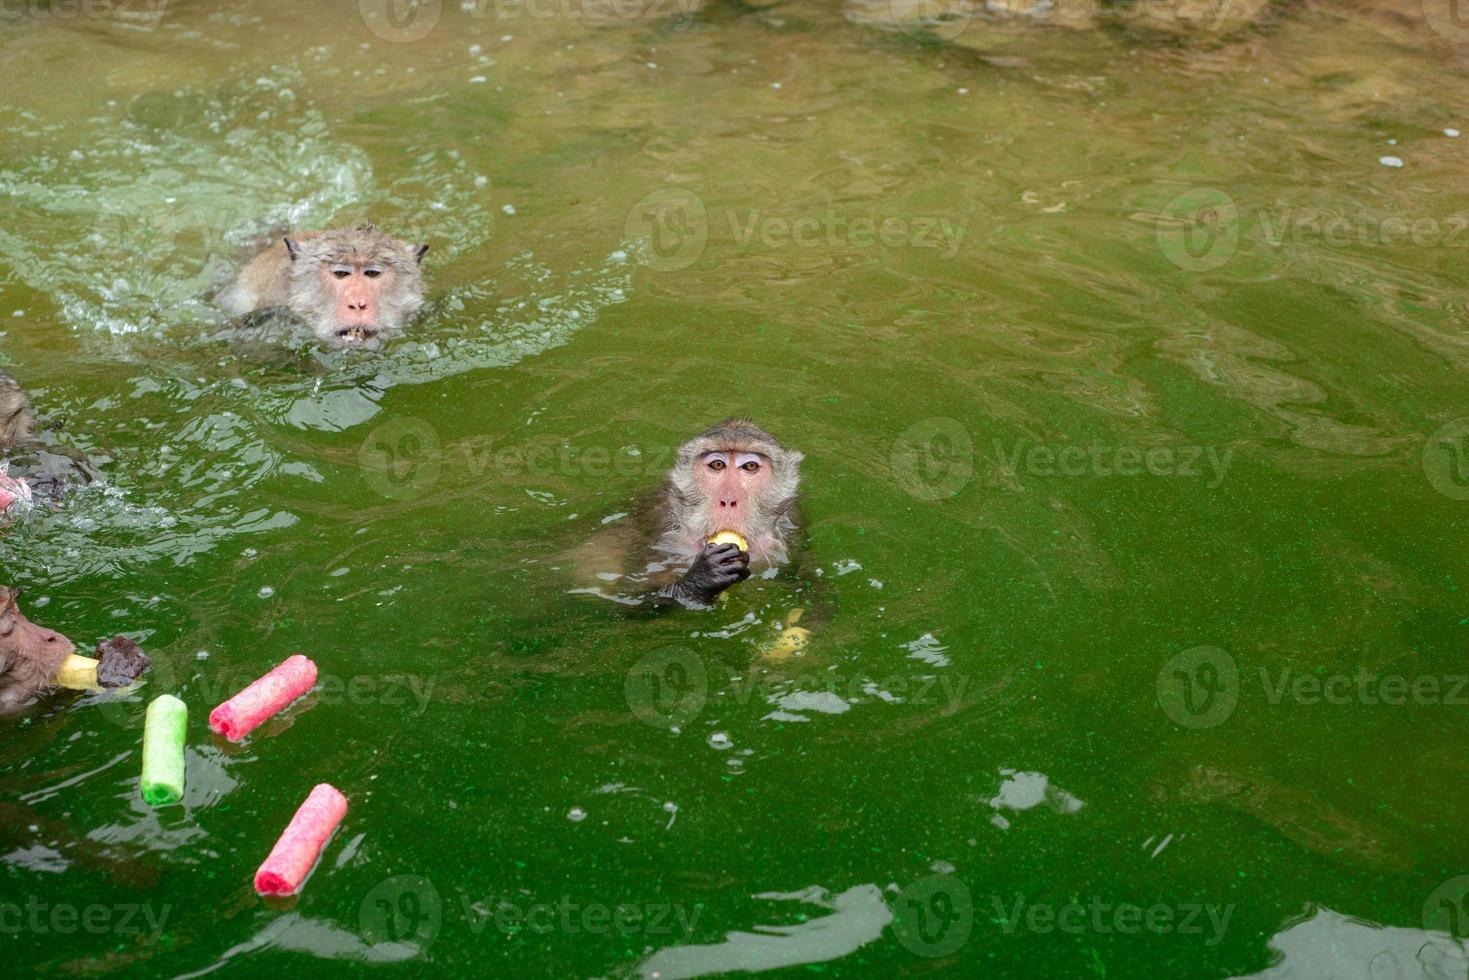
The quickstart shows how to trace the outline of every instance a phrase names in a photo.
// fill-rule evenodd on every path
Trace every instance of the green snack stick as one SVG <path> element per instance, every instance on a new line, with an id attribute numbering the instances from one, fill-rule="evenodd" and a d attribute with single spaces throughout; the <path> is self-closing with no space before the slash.
<path id="1" fill-rule="evenodd" d="M 184 747 L 188 712 L 185 703 L 172 695 L 160 695 L 151 702 L 146 710 L 143 741 L 141 791 L 144 800 L 151 805 L 156 806 L 174 803 L 182 799 L 185 777 Z"/>

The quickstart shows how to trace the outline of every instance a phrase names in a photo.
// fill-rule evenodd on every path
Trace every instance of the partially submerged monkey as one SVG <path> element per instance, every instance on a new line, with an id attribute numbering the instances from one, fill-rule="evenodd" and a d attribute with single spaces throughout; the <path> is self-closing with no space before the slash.
<path id="1" fill-rule="evenodd" d="M 723 591 L 751 576 L 752 570 L 774 569 L 788 562 L 799 533 L 798 494 L 802 453 L 787 448 L 748 419 L 727 419 L 681 445 L 674 465 L 661 488 L 641 508 L 631 524 L 611 530 L 612 540 L 594 544 L 582 554 L 582 567 L 604 581 L 621 578 L 629 566 L 641 560 L 643 569 L 628 576 L 657 598 L 696 607 L 711 605 Z M 747 542 L 747 549 L 735 543 L 713 543 L 709 540 L 721 531 L 733 531 Z"/>
<path id="2" fill-rule="evenodd" d="M 85 453 L 61 443 L 54 433 L 55 423 L 44 419 L 38 424 L 30 401 L 15 380 L 4 372 L 0 372 L 0 458 L 11 457 L 0 470 L 0 516 L 20 500 L 24 504 L 37 497 L 58 505 L 65 488 L 91 481 L 97 477 L 96 465 Z"/>
<path id="3" fill-rule="evenodd" d="M 14 445 L 25 443 L 29 440 L 34 421 L 33 410 L 24 392 L 13 378 L 0 370 L 0 455 L 7 454 Z"/>
<path id="4" fill-rule="evenodd" d="M 403 323 L 423 305 L 423 283 L 420 265 L 429 245 L 412 245 L 368 226 L 288 235 L 266 248 L 244 266 L 234 283 L 217 297 L 218 304 L 234 317 L 267 310 L 283 310 L 303 321 L 323 344 L 344 347 L 377 347 L 402 330 Z"/>
<path id="5" fill-rule="evenodd" d="M 75 650 L 74 644 L 62 634 L 33 624 L 20 610 L 17 603 L 19 590 L 0 586 L 0 710 L 15 708 L 52 686 L 62 666 Z M 142 674 L 150 665 L 149 659 L 132 641 L 120 636 L 97 646 L 96 678 L 101 687 L 123 687 Z"/>

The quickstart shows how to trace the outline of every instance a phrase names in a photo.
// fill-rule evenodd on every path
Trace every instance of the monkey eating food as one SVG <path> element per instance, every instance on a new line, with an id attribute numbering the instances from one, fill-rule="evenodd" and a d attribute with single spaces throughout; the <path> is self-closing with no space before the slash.
<path id="1" fill-rule="evenodd" d="M 709 606 L 726 590 L 757 572 L 785 565 L 799 533 L 797 502 L 802 454 L 787 448 L 748 419 L 729 419 L 684 442 L 662 487 L 642 505 L 633 521 L 613 528 L 581 552 L 582 569 L 604 582 L 619 578 L 641 557 L 644 569 L 626 577 L 646 587 L 655 600 L 671 600 L 688 607 Z"/>
<path id="2" fill-rule="evenodd" d="M 0 711 L 17 707 L 51 686 L 74 687 L 123 686 L 135 679 L 149 666 L 149 660 L 136 645 L 122 637 L 97 646 L 98 660 L 75 656 L 75 645 L 61 633 L 38 626 L 27 619 L 17 605 L 18 590 L 0 586 Z"/>
<path id="3" fill-rule="evenodd" d="M 324 345 L 345 348 L 378 347 L 402 330 L 403 324 L 423 305 L 423 283 L 420 266 L 428 244 L 413 245 L 383 233 L 371 225 L 285 236 L 255 256 L 243 267 L 234 283 L 217 297 L 218 305 L 237 318 L 259 311 L 284 311 L 304 322 Z"/>

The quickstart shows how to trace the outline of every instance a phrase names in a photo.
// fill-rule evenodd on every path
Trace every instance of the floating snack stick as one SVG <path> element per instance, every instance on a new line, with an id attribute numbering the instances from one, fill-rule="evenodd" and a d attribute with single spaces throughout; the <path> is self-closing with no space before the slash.
<path id="1" fill-rule="evenodd" d="M 211 729 L 232 741 L 238 741 L 307 691 L 317 682 L 317 666 L 305 656 L 297 654 L 292 656 L 234 696 L 216 707 L 208 716 Z"/>
<path id="2" fill-rule="evenodd" d="M 347 801 L 343 794 L 331 785 L 323 783 L 316 785 L 295 814 L 255 876 L 254 886 L 258 894 L 276 896 L 293 894 L 298 891 L 315 865 L 326 843 L 346 813 Z"/>
<path id="3" fill-rule="evenodd" d="M 182 799 L 185 777 L 184 748 L 188 707 L 174 696 L 164 694 L 154 699 L 146 709 L 143 740 L 141 790 L 144 801 L 154 806 L 175 803 Z"/>

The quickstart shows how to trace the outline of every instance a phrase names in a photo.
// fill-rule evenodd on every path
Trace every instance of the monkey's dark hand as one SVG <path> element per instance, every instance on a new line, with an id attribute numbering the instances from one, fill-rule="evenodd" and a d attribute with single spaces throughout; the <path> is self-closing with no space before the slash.
<path id="1" fill-rule="evenodd" d="M 150 659 L 135 643 L 122 636 L 116 636 L 113 640 L 98 644 L 96 651 L 99 660 L 97 671 L 99 686 L 106 688 L 127 686 L 150 666 Z"/>
<path id="2" fill-rule="evenodd" d="M 748 578 L 750 574 L 750 555 L 732 543 L 715 545 L 706 544 L 685 575 L 672 589 L 672 597 L 686 603 L 690 602 L 706 604 L 712 604 L 724 590 Z"/>

